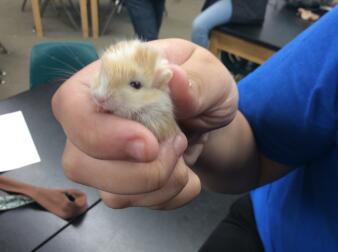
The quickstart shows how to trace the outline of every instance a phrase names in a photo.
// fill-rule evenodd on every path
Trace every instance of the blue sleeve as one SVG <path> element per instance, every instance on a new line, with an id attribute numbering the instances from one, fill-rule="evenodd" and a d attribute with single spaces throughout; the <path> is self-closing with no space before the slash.
<path id="1" fill-rule="evenodd" d="M 321 157 L 331 150 L 338 144 L 337 128 L 338 124 L 338 104 L 337 100 L 338 72 L 338 7 L 323 17 L 276 54 L 271 59 L 238 84 L 240 97 L 239 108 L 249 122 L 254 132 L 260 151 L 269 158 L 283 164 L 292 165 L 303 165 Z"/>

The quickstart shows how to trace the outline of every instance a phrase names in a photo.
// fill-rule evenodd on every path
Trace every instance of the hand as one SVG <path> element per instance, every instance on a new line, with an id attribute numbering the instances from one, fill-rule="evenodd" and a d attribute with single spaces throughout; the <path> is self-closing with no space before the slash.
<path id="1" fill-rule="evenodd" d="M 115 208 L 134 206 L 143 206 L 159 209 L 167 209 L 179 207 L 187 203 L 199 194 L 201 187 L 200 181 L 196 174 L 188 167 L 182 157 L 187 145 L 185 135 L 179 135 L 159 144 L 149 130 L 136 122 L 123 119 L 110 114 L 99 113 L 90 97 L 88 87 L 92 77 L 99 68 L 99 60 L 82 70 L 67 81 L 57 92 L 53 98 L 53 110 L 56 117 L 60 122 L 67 136 L 67 142 L 63 157 L 63 164 L 66 175 L 72 180 L 100 189 L 103 200 L 109 206 Z M 229 124 L 235 115 L 237 108 L 237 93 L 235 84 L 229 73 L 217 59 L 206 50 L 186 41 L 174 39 L 150 42 L 149 44 L 165 54 L 171 64 L 174 75 L 170 83 L 171 94 L 175 104 L 178 118 L 185 132 L 198 140 L 194 147 L 191 155 L 185 156 L 191 165 L 197 159 L 206 137 L 205 132 Z"/>
<path id="2" fill-rule="evenodd" d="M 160 41 L 155 41 L 151 44 L 167 53 L 167 57 L 169 61 L 175 63 L 172 67 L 174 74 L 170 84 L 171 94 L 175 104 L 175 109 L 177 118 L 181 127 L 189 139 L 189 143 L 188 148 L 185 152 L 184 157 L 187 164 L 193 166 L 201 153 L 204 145 L 208 139 L 208 132 L 223 127 L 233 121 L 236 115 L 237 110 L 238 96 L 237 87 L 235 82 L 231 75 L 221 62 L 216 59 L 209 51 L 185 41 L 177 41 L 171 44 Z"/>

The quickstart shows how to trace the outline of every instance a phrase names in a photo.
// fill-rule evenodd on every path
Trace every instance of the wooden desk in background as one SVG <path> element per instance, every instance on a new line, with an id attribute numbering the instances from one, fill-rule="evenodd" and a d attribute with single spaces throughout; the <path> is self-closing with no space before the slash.
<path id="1" fill-rule="evenodd" d="M 234 54 L 250 61 L 260 64 L 264 63 L 269 58 L 277 51 L 283 47 L 309 26 L 308 22 L 303 21 L 296 16 L 296 10 L 292 9 L 286 8 L 284 4 L 268 4 L 265 20 L 262 25 L 248 25 L 230 24 L 223 26 L 219 26 L 212 31 L 209 42 L 209 49 L 214 55 L 219 56 L 220 51 L 225 51 L 229 53 Z"/>
<path id="2" fill-rule="evenodd" d="M 36 30 L 36 34 L 38 38 L 42 38 L 43 36 L 43 30 L 41 18 L 40 7 L 40 1 L 38 0 L 32 0 L 32 10 L 34 22 L 35 30 Z M 88 15 L 87 4 L 87 0 L 79 0 L 80 2 L 81 22 L 82 31 L 83 35 L 83 38 L 88 38 L 89 34 L 88 23 Z"/>

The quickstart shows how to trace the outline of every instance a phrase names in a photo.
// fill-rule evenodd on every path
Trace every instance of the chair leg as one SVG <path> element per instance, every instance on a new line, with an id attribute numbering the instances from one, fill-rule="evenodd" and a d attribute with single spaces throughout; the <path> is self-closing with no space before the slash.
<path id="1" fill-rule="evenodd" d="M 119 14 L 122 10 L 124 3 L 125 0 L 114 0 L 116 1 L 112 1 L 111 4 L 113 7 L 113 9 L 111 10 L 109 15 L 103 27 L 101 34 L 104 35 L 104 34 L 108 27 L 112 19 L 115 14 Z"/>
<path id="2" fill-rule="evenodd" d="M 21 7 L 21 11 L 24 12 L 27 1 L 28 0 L 24 0 Z"/>
<path id="3" fill-rule="evenodd" d="M 72 14 L 67 7 L 63 1 L 64 0 L 59 0 L 60 3 L 67 17 L 74 29 L 79 29 L 79 27 L 74 18 Z"/>
<path id="4" fill-rule="evenodd" d="M 44 0 L 43 4 L 42 2 L 41 11 L 41 16 L 42 18 L 44 14 L 47 7 L 50 2 L 50 0 Z"/>
<path id="5" fill-rule="evenodd" d="M 76 8 L 72 0 L 68 0 L 69 5 L 72 11 L 76 13 L 77 16 L 80 16 L 80 14 L 78 10 L 78 8 Z"/>
<path id="6" fill-rule="evenodd" d="M 164 13 L 165 17 L 168 17 L 168 11 L 166 7 L 164 9 Z"/>
<path id="7" fill-rule="evenodd" d="M 0 70 L 0 85 L 2 85 L 6 83 L 5 80 L 2 79 L 3 76 L 6 76 L 6 72 L 1 69 Z"/>
<path id="8" fill-rule="evenodd" d="M 99 28 L 98 5 L 98 0 L 90 0 L 91 14 L 92 28 L 93 38 L 96 39 L 98 38 L 99 34 Z"/>
<path id="9" fill-rule="evenodd" d="M 6 76 L 6 72 L 1 69 L 0 70 L 0 85 L 5 84 L 5 81 L 1 78 L 4 76 Z M 0 41 L 0 45 L 1 53 L 4 54 L 8 54 L 8 52 L 1 42 Z"/>
<path id="10" fill-rule="evenodd" d="M 56 4 L 55 1 L 57 0 L 52 0 L 51 4 L 53 8 L 56 13 L 56 14 L 58 18 L 61 14 L 60 10 L 58 9 Z"/>
<path id="11" fill-rule="evenodd" d="M 124 4 L 125 0 L 119 0 L 121 1 L 117 0 L 118 4 L 119 3 L 117 7 L 117 13 L 120 14 L 121 13 L 124 6 Z"/>
<path id="12" fill-rule="evenodd" d="M 40 10 L 40 4 L 39 0 L 32 0 L 32 10 L 34 22 L 36 33 L 37 37 L 41 38 L 43 37 L 43 33 L 41 17 Z"/>
<path id="13" fill-rule="evenodd" d="M 81 20 L 82 33 L 84 38 L 88 38 L 89 36 L 88 16 L 87 0 L 80 0 L 80 4 Z"/>
<path id="14" fill-rule="evenodd" d="M 2 54 L 8 54 L 8 51 L 7 50 L 1 42 L 0 43 L 0 49 Z"/>

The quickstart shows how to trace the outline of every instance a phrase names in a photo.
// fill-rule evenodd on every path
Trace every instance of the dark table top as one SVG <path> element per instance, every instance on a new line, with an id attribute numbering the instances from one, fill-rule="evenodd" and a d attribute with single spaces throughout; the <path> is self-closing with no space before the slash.
<path id="1" fill-rule="evenodd" d="M 83 252 L 100 251 L 196 251 L 220 221 L 225 217 L 230 205 L 236 197 L 203 192 L 195 201 L 183 208 L 171 211 L 155 211 L 139 208 L 116 210 L 107 208 L 100 200 L 96 190 L 70 181 L 64 176 L 60 162 L 65 140 L 65 136 L 61 128 L 52 115 L 50 103 L 53 94 L 58 86 L 54 85 L 48 85 L 32 91 L 26 92 L 0 102 L 0 115 L 20 110 L 22 111 L 40 156 L 42 162 L 1 174 L 26 183 L 52 188 L 78 188 L 87 194 L 90 207 L 89 211 L 83 216 L 70 222 L 61 219 L 50 213 L 40 209 L 32 205 L 0 213 L 0 251 L 18 252 L 23 251 L 79 251 Z"/>
<path id="2" fill-rule="evenodd" d="M 141 208 L 134 208 L 118 210 L 109 209 L 102 202 L 89 211 L 82 223 L 77 226 L 69 226 L 62 232 L 52 240 L 42 247 L 41 251 L 46 252 L 55 251 L 64 251 L 65 247 L 69 251 L 89 252 L 93 251 L 98 252 L 114 251 L 129 252 L 141 251 L 148 252 L 171 252 L 175 251 L 196 252 L 221 220 L 225 217 L 229 206 L 234 198 L 233 197 L 203 192 L 199 197 L 190 204 L 182 208 L 171 211 L 158 211 Z"/>
<path id="3" fill-rule="evenodd" d="M 286 7 L 282 2 L 277 0 L 278 1 L 272 1 L 268 4 L 265 19 L 263 25 L 241 24 L 229 24 L 217 27 L 216 30 L 229 34 L 274 50 L 278 50 L 283 47 L 308 27 L 311 23 L 302 20 L 296 16 L 296 9 Z"/>
<path id="4" fill-rule="evenodd" d="M 30 92 L 26 92 L 14 97 L 0 101 L 0 114 L 4 114 L 21 110 L 23 114 L 41 159 L 41 162 L 1 174 L 1 176 L 6 176 L 24 182 L 40 186 L 51 188 L 76 188 L 86 193 L 88 197 L 88 203 L 91 205 L 100 199 L 96 190 L 72 182 L 65 177 L 61 165 L 61 157 L 65 141 L 65 137 L 61 128 L 52 115 L 50 103 L 52 95 L 57 87 L 51 85 Z M 26 207 L 4 212 L 0 212 L 0 251 L 31 251 L 61 229 L 67 226 L 68 222 L 36 207 L 31 206 Z"/>

